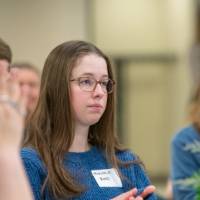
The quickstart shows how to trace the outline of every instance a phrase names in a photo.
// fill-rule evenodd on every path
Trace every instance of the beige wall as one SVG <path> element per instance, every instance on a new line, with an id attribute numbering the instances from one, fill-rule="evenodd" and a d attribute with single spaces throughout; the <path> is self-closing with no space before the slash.
<path id="1" fill-rule="evenodd" d="M 155 63 L 130 63 L 126 66 L 126 71 L 123 72 L 124 79 L 123 104 L 124 108 L 123 117 L 122 119 L 124 124 L 123 137 L 125 144 L 140 156 L 144 162 L 149 172 L 153 176 L 159 176 L 167 173 L 169 166 L 169 136 L 172 130 L 172 125 L 173 116 L 170 108 L 168 107 L 172 104 L 171 93 L 171 89 L 173 85 L 171 82 L 172 78 L 172 74 L 175 68 L 167 64 Z"/>
<path id="2" fill-rule="evenodd" d="M 176 68 L 174 72 L 174 85 L 173 89 L 174 93 L 174 105 L 173 114 L 175 123 L 174 124 L 175 127 L 180 127 L 184 122 L 183 117 L 185 114 L 185 107 L 187 103 L 191 85 L 189 66 L 188 57 L 191 45 L 194 39 L 194 8 L 193 1 L 187 0 L 180 1 L 168 0 L 166 4 L 166 13 L 168 22 L 169 30 L 169 42 L 174 52 L 178 55 L 179 59 L 179 63 L 177 63 Z"/>
<path id="3" fill-rule="evenodd" d="M 135 52 L 140 53 L 149 52 L 147 53 L 162 51 L 168 49 L 169 45 L 167 41 L 168 32 L 166 24 L 166 18 L 163 7 L 163 0 L 135 0 L 137 1 L 130 0 L 126 0 L 122 2 L 121 0 L 96 0 L 93 1 L 95 21 L 94 26 L 95 28 L 94 39 L 96 43 L 104 48 L 109 52 L 114 53 L 133 53 Z"/>
<path id="4" fill-rule="evenodd" d="M 52 0 L 40 0 L 36 1 L 26 0 L 0 0 L 0 37 L 1 37 L 8 42 L 13 50 L 14 57 L 14 61 L 24 60 L 29 61 L 41 68 L 43 65 L 45 59 L 50 51 L 57 45 L 64 41 L 74 39 L 87 39 L 86 7 L 85 0 L 60 0 L 56 1 Z"/>

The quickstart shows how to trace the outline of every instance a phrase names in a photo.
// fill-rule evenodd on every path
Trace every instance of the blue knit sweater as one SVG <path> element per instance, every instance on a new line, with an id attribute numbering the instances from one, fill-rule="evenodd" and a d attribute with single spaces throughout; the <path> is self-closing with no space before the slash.
<path id="1" fill-rule="evenodd" d="M 171 156 L 172 160 L 171 165 L 171 177 L 174 183 L 178 180 L 188 178 L 193 175 L 193 173 L 198 171 L 200 168 L 200 153 L 195 153 L 184 149 L 186 145 L 194 143 L 194 141 L 199 141 L 200 143 L 200 134 L 193 125 L 184 128 L 175 135 L 172 141 L 171 146 Z M 192 200 L 194 199 L 196 194 L 194 190 L 190 187 L 184 187 L 180 185 L 176 184 L 174 184 L 173 189 L 173 195 L 175 200 Z"/>
<path id="2" fill-rule="evenodd" d="M 77 197 L 71 198 L 74 200 L 108 200 L 131 189 L 135 187 L 141 190 L 145 187 L 150 184 L 149 180 L 146 175 L 143 169 L 137 164 L 133 164 L 126 168 L 124 167 L 120 168 L 122 175 L 126 177 L 126 178 L 121 179 L 122 187 L 100 187 L 97 183 L 94 177 L 91 172 L 91 170 L 109 169 L 113 167 L 106 161 L 106 160 L 102 151 L 96 147 L 92 147 L 89 151 L 81 153 L 67 153 L 64 160 L 64 164 L 66 168 L 70 171 L 71 175 L 75 178 L 77 182 L 86 187 L 86 190 L 82 194 Z M 41 189 L 45 178 L 47 173 L 44 164 L 41 159 L 38 153 L 34 149 L 30 148 L 25 148 L 21 150 L 21 155 L 24 163 L 25 169 L 29 178 L 34 195 L 36 200 L 41 200 Z M 134 155 L 128 151 L 118 152 L 117 156 L 120 160 L 125 161 L 130 161 L 135 159 Z M 55 199 L 50 195 L 47 188 L 46 188 L 43 195 L 43 200 L 51 200 Z M 154 193 L 146 198 L 148 200 L 156 200 Z"/>

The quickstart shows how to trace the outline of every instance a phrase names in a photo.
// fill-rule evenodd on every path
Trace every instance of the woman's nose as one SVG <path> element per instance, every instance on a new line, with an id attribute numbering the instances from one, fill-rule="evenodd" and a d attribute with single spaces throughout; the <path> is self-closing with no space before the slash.
<path id="1" fill-rule="evenodd" d="M 94 89 L 93 94 L 96 96 L 101 96 L 105 95 L 105 93 L 103 89 L 99 83 L 97 83 L 96 87 Z"/>

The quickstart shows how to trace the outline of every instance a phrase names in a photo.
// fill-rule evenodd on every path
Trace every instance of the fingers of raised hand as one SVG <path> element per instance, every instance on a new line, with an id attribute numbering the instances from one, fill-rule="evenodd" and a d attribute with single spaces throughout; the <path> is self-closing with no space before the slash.
<path id="1" fill-rule="evenodd" d="M 128 199 L 132 200 L 133 199 L 129 199 L 136 195 L 137 191 L 137 189 L 135 188 L 118 196 L 112 199 L 113 200 L 130 200 Z M 135 200 L 134 197 L 133 200 Z"/>
<path id="2" fill-rule="evenodd" d="M 23 116 L 25 116 L 26 112 L 25 106 L 26 102 L 26 101 L 25 97 L 21 95 L 20 90 L 20 88 L 16 77 L 17 75 L 15 71 L 12 71 L 9 73 L 4 70 L 0 69 L 0 103 L 8 104 L 10 106 Z"/>
<path id="3" fill-rule="evenodd" d="M 142 200 L 144 199 L 140 196 L 136 196 L 138 197 L 131 197 L 127 200 Z"/>
<path id="4" fill-rule="evenodd" d="M 139 196 L 134 199 L 135 200 L 142 200 L 144 199 L 140 196 Z"/>
<path id="5" fill-rule="evenodd" d="M 144 191 L 139 195 L 144 198 L 153 193 L 153 191 L 154 193 L 156 188 L 154 187 L 156 186 L 150 185 L 148 186 L 144 189 Z"/>
<path id="6" fill-rule="evenodd" d="M 18 101 L 20 99 L 21 95 L 19 84 L 17 79 L 17 75 L 18 71 L 17 69 L 11 69 L 10 71 L 9 78 L 7 82 L 8 88 L 8 92 L 10 96 L 14 101 Z"/>

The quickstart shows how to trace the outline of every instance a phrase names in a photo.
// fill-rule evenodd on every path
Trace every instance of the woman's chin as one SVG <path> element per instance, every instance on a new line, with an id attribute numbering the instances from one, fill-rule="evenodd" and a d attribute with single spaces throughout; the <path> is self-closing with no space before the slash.
<path id="1" fill-rule="evenodd" d="M 86 123 L 88 126 L 91 126 L 97 123 L 100 119 L 101 118 L 95 118 L 91 119 L 88 119 Z"/>

